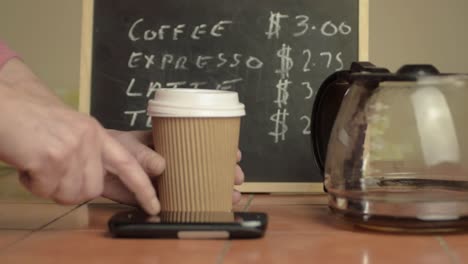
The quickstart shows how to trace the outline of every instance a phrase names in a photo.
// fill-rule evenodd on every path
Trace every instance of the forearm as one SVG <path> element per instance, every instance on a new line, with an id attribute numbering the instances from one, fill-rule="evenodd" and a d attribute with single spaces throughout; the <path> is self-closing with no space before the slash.
<path id="1" fill-rule="evenodd" d="M 54 92 L 48 89 L 42 81 L 20 60 L 16 58 L 12 58 L 5 63 L 3 65 L 0 69 L 0 81 L 3 85 L 2 86 L 3 89 L 12 89 L 16 92 L 21 94 L 25 96 L 28 96 L 32 99 L 38 99 L 46 103 L 52 103 L 57 105 L 61 105 L 66 106 Z"/>

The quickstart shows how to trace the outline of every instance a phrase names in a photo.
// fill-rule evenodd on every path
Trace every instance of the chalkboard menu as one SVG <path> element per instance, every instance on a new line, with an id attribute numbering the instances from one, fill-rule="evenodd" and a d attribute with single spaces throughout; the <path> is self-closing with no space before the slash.
<path id="1" fill-rule="evenodd" d="M 310 137 L 311 113 L 315 94 L 322 81 L 333 72 L 347 68 L 354 61 L 359 60 L 362 41 L 363 5 L 368 5 L 368 1 L 350 0 L 260 0 L 255 1 L 239 0 L 157 0 L 95 0 L 85 5 L 84 12 L 93 12 L 89 16 L 92 21 L 83 25 L 90 25 L 92 34 L 90 48 L 90 82 L 88 110 L 107 128 L 126 130 L 150 129 L 151 124 L 146 112 L 147 103 L 158 88 L 174 88 L 213 89 L 237 91 L 241 100 L 246 106 L 247 115 L 242 121 L 240 147 L 243 153 L 242 166 L 246 174 L 247 189 L 251 191 L 289 191 L 305 190 L 300 185 L 307 186 L 306 190 L 319 189 L 310 187 L 321 183 L 323 179 L 314 160 Z"/>

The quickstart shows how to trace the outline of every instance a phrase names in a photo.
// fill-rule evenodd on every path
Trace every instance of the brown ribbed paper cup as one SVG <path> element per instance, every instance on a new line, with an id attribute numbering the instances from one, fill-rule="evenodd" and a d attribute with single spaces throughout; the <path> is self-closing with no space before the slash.
<path id="1" fill-rule="evenodd" d="M 154 143 L 156 151 L 166 159 L 166 170 L 158 180 L 157 186 L 161 205 L 161 210 L 165 212 L 230 212 L 232 208 L 232 194 L 233 188 L 240 127 L 240 118 L 245 114 L 244 105 L 240 103 L 236 92 L 195 89 L 160 89 L 156 92 L 155 99 L 149 102 L 148 112 L 152 117 Z"/>
<path id="2" fill-rule="evenodd" d="M 159 214 L 160 220 L 164 222 L 179 223 L 231 223 L 236 220 L 233 212 L 211 212 L 201 211 L 199 212 L 163 212 Z"/>

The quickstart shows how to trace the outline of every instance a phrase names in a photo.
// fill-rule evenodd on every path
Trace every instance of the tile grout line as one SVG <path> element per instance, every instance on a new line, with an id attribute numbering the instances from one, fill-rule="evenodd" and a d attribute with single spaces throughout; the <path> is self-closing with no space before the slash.
<path id="1" fill-rule="evenodd" d="M 243 209 L 243 212 L 247 212 L 249 209 L 251 205 L 254 198 L 254 194 L 250 194 L 247 202 Z"/>
<path id="2" fill-rule="evenodd" d="M 227 241 L 226 241 L 220 253 L 217 258 L 216 263 L 217 264 L 222 264 L 224 261 L 224 259 L 228 253 L 232 246 L 233 241 L 229 240 Z M 242 209 L 242 212 L 247 212 L 251 204 L 254 197 L 254 195 L 252 194 L 250 194 L 247 201 L 245 205 Z"/>
<path id="3" fill-rule="evenodd" d="M 27 233 L 15 240 L 10 243 L 9 243 L 0 249 L 0 256 L 9 248 L 19 242 L 24 240 L 30 236 L 35 231 L 33 230 L 28 230 L 29 232 Z"/>
<path id="4" fill-rule="evenodd" d="M 47 223 L 35 230 L 35 232 L 43 230 L 48 226 L 56 222 L 62 218 L 70 214 L 82 206 L 87 204 L 88 203 L 85 203 L 78 205 L 74 207 L 70 210 L 59 216 Z"/>
<path id="5" fill-rule="evenodd" d="M 435 237 L 439 244 L 443 249 L 445 252 L 449 257 L 451 261 L 451 263 L 456 264 L 457 264 L 461 263 L 459 259 L 450 248 L 449 246 L 443 237 L 439 236 L 437 236 Z"/>
<path id="6" fill-rule="evenodd" d="M 74 207 L 70 210 L 58 216 L 47 223 L 43 225 L 38 228 L 32 230 L 20 238 L 10 243 L 4 247 L 0 249 L 0 256 L 4 252 L 18 243 L 25 240 L 33 235 L 38 232 L 45 229 L 46 227 L 50 225 L 73 212 L 77 209 L 86 204 L 86 203 L 82 204 L 81 204 Z"/>
<path id="7" fill-rule="evenodd" d="M 224 259 L 230 250 L 232 246 L 232 241 L 228 240 L 230 241 L 226 241 L 224 246 L 217 258 L 216 263 L 217 264 L 222 264 L 224 261 Z"/>

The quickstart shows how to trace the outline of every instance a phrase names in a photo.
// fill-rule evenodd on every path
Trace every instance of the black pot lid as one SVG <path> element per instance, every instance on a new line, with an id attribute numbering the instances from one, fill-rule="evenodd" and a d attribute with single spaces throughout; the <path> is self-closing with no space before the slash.
<path id="1" fill-rule="evenodd" d="M 383 81 L 415 81 L 422 76 L 449 75 L 447 74 L 441 74 L 433 65 L 405 65 L 399 69 L 396 73 L 391 73 L 387 68 L 380 68 L 369 62 L 356 62 L 351 65 L 350 70 L 346 70 L 333 73 L 323 82 L 318 91 L 314 102 L 311 119 L 312 123 L 311 139 L 315 160 L 323 176 L 326 154 L 331 131 L 345 94 L 349 88 L 354 82 L 358 81 L 363 85 L 370 85 L 376 87 Z"/>

